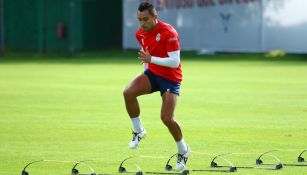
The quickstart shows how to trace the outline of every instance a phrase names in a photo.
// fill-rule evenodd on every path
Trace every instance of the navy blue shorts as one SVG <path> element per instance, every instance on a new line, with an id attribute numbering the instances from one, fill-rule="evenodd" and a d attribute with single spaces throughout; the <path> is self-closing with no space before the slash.
<path id="1" fill-rule="evenodd" d="M 151 85 L 151 93 L 158 91 L 160 91 L 161 96 L 166 92 L 168 92 L 179 95 L 180 93 L 180 85 L 182 84 L 175 82 L 171 81 L 159 76 L 155 75 L 149 70 L 148 69 L 144 71 L 144 74 L 149 78 Z"/>

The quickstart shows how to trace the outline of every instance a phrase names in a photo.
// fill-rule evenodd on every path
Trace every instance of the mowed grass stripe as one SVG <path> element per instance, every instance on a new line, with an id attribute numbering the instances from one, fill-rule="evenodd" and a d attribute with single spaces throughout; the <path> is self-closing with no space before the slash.
<path id="1" fill-rule="evenodd" d="M 143 141 L 138 150 L 129 151 L 128 146 L 131 135 L 131 123 L 126 113 L 122 96 L 122 92 L 126 84 L 137 75 L 142 72 L 142 66 L 138 64 L 134 53 L 129 52 L 125 54 L 119 53 L 117 57 L 110 53 L 105 56 L 80 56 L 76 58 L 17 58 L 6 58 L 0 61 L 0 163 L 0 172 L 4 174 L 18 174 L 27 162 L 40 159 L 81 160 L 94 159 L 98 162 L 88 162 L 98 173 L 109 172 L 116 172 L 121 160 L 132 155 L 145 156 L 138 159 L 138 163 L 142 169 L 150 171 L 163 170 L 167 157 L 176 152 L 176 146 L 167 130 L 160 120 L 161 96 L 157 93 L 139 98 L 142 109 L 142 120 L 148 132 L 148 137 Z M 184 74 L 184 79 L 175 118 L 182 124 L 185 139 L 193 151 L 189 161 L 190 169 L 198 169 L 204 166 L 208 168 L 212 156 L 196 154 L 200 152 L 212 154 L 230 153 L 245 153 L 226 157 L 238 164 L 247 164 L 252 165 L 259 154 L 268 150 L 277 149 L 285 150 L 275 153 L 285 162 L 295 162 L 297 155 L 301 149 L 307 148 L 307 62 L 297 60 L 292 62 L 290 57 L 285 60 L 268 60 L 258 55 L 237 55 L 238 59 L 233 55 L 199 56 L 191 54 L 183 54 L 182 63 Z M 62 163 L 47 162 L 35 165 L 29 169 L 30 174 L 69 174 L 71 163 Z M 288 167 L 278 172 L 258 170 L 239 170 L 238 174 L 249 174 L 253 175 L 264 174 L 302 174 L 307 173 L 307 168 Z M 130 169 L 135 169 L 134 165 L 128 165 Z"/>

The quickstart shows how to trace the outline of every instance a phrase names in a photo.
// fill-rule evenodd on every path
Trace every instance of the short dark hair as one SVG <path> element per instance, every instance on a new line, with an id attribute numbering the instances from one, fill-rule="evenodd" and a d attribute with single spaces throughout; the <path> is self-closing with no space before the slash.
<path id="1" fill-rule="evenodd" d="M 146 11 L 144 10 L 148 10 L 149 14 L 153 16 L 156 15 L 157 15 L 156 9 L 154 7 L 151 3 L 147 2 L 144 2 L 140 3 L 140 4 L 138 8 L 138 11 L 141 12 Z"/>

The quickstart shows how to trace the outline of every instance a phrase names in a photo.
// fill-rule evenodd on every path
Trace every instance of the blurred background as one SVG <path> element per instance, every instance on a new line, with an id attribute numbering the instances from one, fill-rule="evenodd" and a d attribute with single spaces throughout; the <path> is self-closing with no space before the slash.
<path id="1" fill-rule="evenodd" d="M 180 34 L 182 50 L 192 50 L 200 53 L 229 52 L 265 52 L 276 49 L 280 49 L 290 53 L 307 53 L 307 13 L 305 9 L 307 1 L 299 0 L 150 0 L 158 10 L 159 18 L 173 25 Z M 139 49 L 138 44 L 135 39 L 134 34 L 138 26 L 136 15 L 138 4 L 144 0 L 26 0 L 0 0 L 0 33 L 1 53 L 7 50 L 22 51 L 30 51 L 43 53 L 54 52 L 68 52 L 102 50 L 111 48 L 122 49 Z"/>
<path id="2" fill-rule="evenodd" d="M 0 90 L 0 174 L 19 174 L 28 163 L 37 160 L 50 160 L 29 166 L 27 170 L 32 175 L 58 175 L 70 174 L 74 161 L 91 160 L 84 162 L 100 173 L 117 172 L 119 163 L 128 156 L 144 156 L 138 160 L 140 167 L 147 171 L 163 171 L 167 160 L 176 150 L 176 145 L 160 120 L 161 97 L 159 93 L 139 97 L 142 113 L 142 121 L 148 132 L 148 136 L 137 150 L 132 151 L 127 148 L 131 138 L 131 122 L 125 108 L 123 91 L 129 82 L 144 70 L 137 58 L 137 51 L 140 47 L 135 38 L 135 33 L 138 27 L 136 16 L 138 5 L 143 0 L 0 0 Z M 229 153 L 227 158 L 236 165 L 255 165 L 255 160 L 260 154 L 272 150 L 281 150 L 273 153 L 284 163 L 297 163 L 297 155 L 306 150 L 307 124 L 307 0 L 151 0 L 158 12 L 159 19 L 173 25 L 180 35 L 181 47 L 181 61 L 184 75 L 179 102 L 175 114 L 184 131 L 185 139 L 193 151 L 188 166 L 195 169 L 206 168 L 210 169 L 210 162 L 214 155 Z M 284 167 L 280 175 L 307 174 L 306 167 Z M 237 175 L 276 175 L 276 171 L 246 170 L 239 169 Z M 131 159 L 130 166 L 135 169 L 134 163 Z M 80 174 L 91 173 L 83 169 Z"/>
<path id="3" fill-rule="evenodd" d="M 27 51 L 31 51 L 44 53 L 57 51 L 58 52 L 70 52 L 90 50 L 99 50 L 109 48 L 121 48 L 122 14 L 122 2 L 118 0 L 113 1 L 97 0 L 13 0 L 1 0 L 1 36 L 2 50 Z"/>

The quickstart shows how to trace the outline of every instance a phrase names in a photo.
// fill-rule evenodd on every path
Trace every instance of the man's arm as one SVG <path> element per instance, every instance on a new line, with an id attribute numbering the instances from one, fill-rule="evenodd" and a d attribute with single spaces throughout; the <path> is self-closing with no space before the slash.
<path id="1" fill-rule="evenodd" d="M 179 50 L 177 51 L 168 52 L 168 56 L 170 57 L 163 58 L 152 56 L 150 55 L 148 51 L 144 52 L 145 51 L 140 50 L 139 55 L 139 57 L 138 57 L 142 64 L 143 63 L 151 63 L 159 65 L 173 68 L 177 68 L 179 66 L 180 62 L 180 52 Z"/>
<path id="2" fill-rule="evenodd" d="M 168 52 L 168 56 L 170 57 L 165 58 L 161 58 L 153 56 L 151 56 L 151 63 L 156 64 L 162 66 L 170 67 L 173 68 L 177 68 L 179 66 L 180 62 L 180 51 L 178 50 L 179 51 Z"/>

